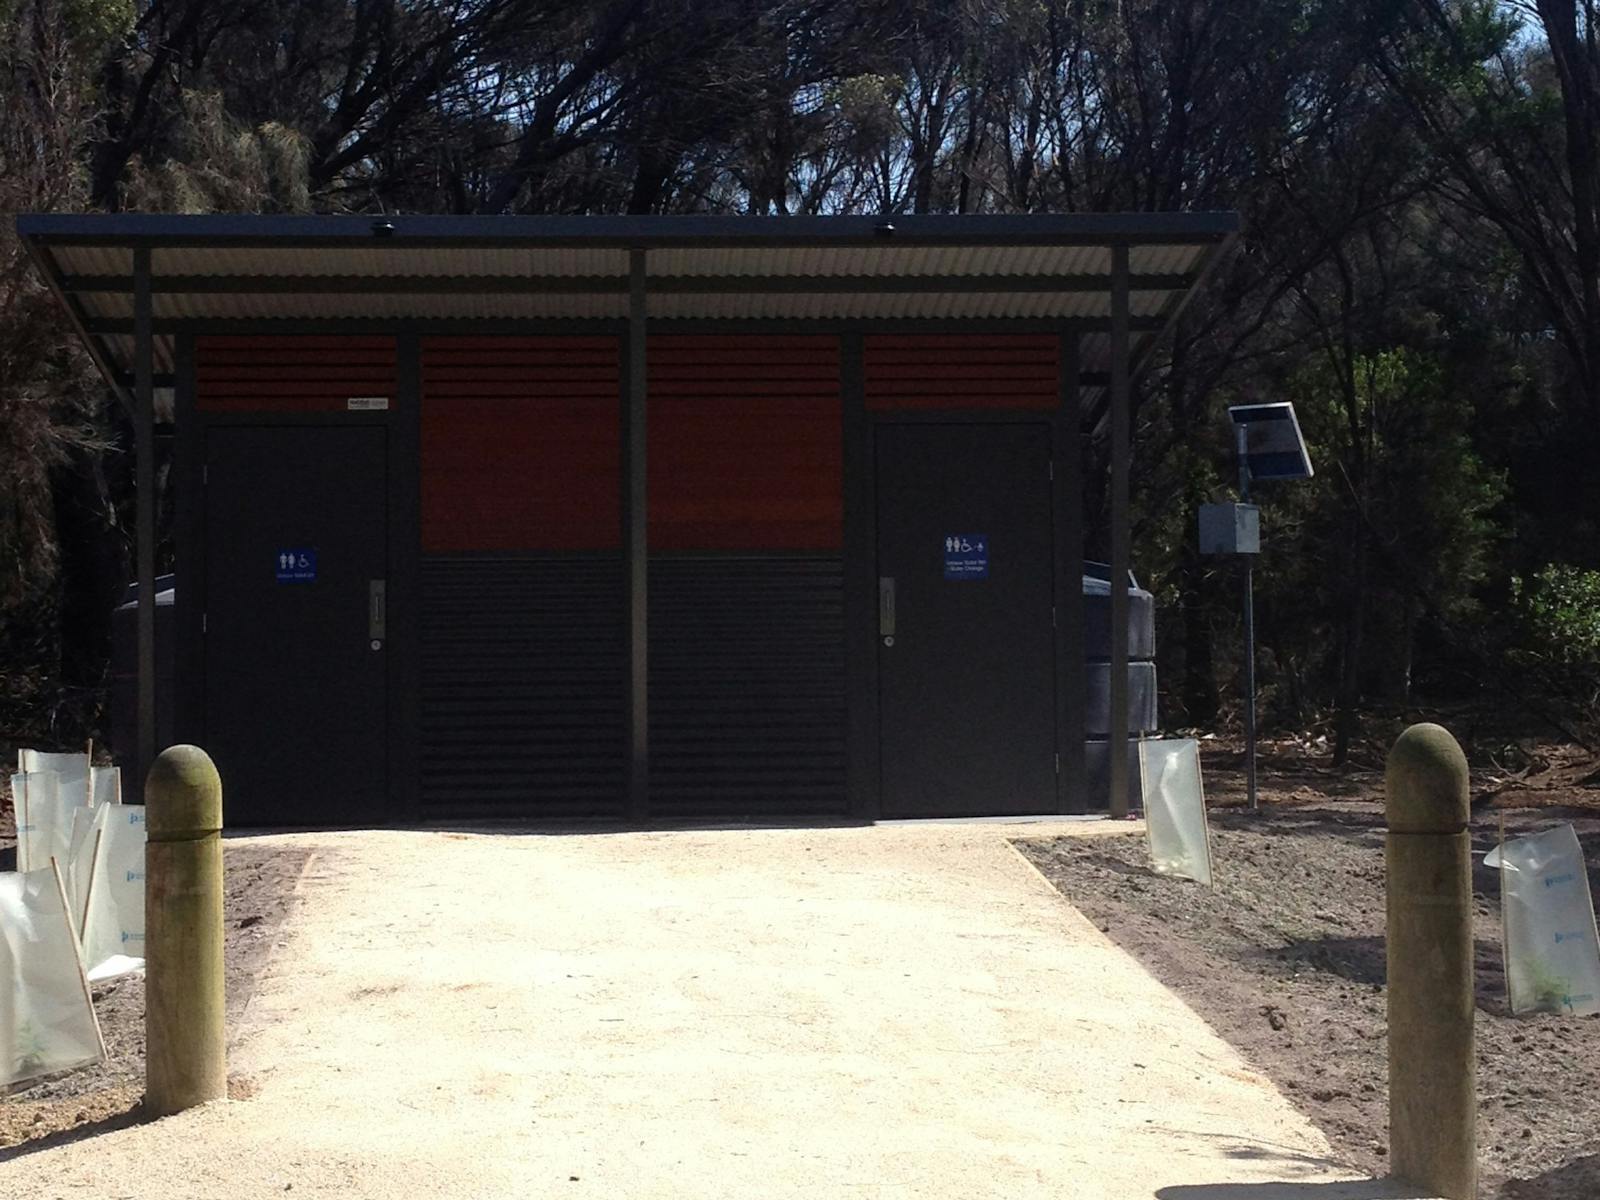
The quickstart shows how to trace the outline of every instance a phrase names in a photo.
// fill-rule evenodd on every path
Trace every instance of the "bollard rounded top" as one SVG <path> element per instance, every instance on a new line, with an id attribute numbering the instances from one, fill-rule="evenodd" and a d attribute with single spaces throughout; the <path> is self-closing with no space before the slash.
<path id="1" fill-rule="evenodd" d="M 222 790 L 220 777 L 212 760 L 201 748 L 191 745 L 175 745 L 164 750 L 153 763 L 147 777 L 144 796 L 145 800 L 147 835 L 151 840 L 179 840 L 220 831 L 222 827 Z"/>
<path id="2" fill-rule="evenodd" d="M 1387 757 L 1385 773 L 1385 808 L 1387 827 L 1394 832 L 1454 834 L 1466 828 L 1469 820 L 1469 777 L 1467 760 L 1455 738 L 1441 725 L 1421 722 L 1410 727 L 1399 736 Z"/>

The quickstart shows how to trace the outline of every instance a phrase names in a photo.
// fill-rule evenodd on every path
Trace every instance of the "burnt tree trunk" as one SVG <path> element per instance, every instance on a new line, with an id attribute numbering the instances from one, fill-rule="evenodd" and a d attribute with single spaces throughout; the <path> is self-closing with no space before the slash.
<path id="1" fill-rule="evenodd" d="M 107 484 L 97 455 L 79 451 L 51 472 L 50 481 L 59 552 L 59 585 L 58 629 L 60 642 L 60 679 L 68 687 L 93 689 L 103 685 L 111 652 L 112 614 L 121 596 L 127 568 L 125 542 L 117 526 Z"/>
<path id="2" fill-rule="evenodd" d="M 1352 516 L 1347 532 L 1350 548 L 1350 569 L 1347 576 L 1346 600 L 1342 618 L 1340 673 L 1336 703 L 1335 736 L 1332 759 L 1332 766 L 1341 767 L 1347 764 L 1351 748 L 1358 731 L 1367 600 L 1367 553 L 1363 526 L 1358 514 Z"/>

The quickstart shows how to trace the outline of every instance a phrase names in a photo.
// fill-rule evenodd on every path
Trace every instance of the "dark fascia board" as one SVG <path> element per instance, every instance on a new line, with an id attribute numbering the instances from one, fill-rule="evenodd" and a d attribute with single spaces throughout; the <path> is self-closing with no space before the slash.
<path id="1" fill-rule="evenodd" d="M 630 285 L 627 276 L 517 276 L 495 275 L 453 276 L 389 276 L 201 275 L 153 277 L 152 289 L 155 294 L 533 294 L 627 294 Z M 1110 288 L 1109 274 L 1070 274 L 1066 275 L 880 276 L 657 276 L 648 281 L 651 294 L 884 294 L 935 291 L 958 293 L 1017 293 L 1104 292 Z M 134 288 L 132 276 L 61 276 L 63 289 L 75 293 L 128 293 Z M 1191 274 L 1140 274 L 1130 276 L 1130 292 L 1183 292 L 1196 280 Z"/>
<path id="2" fill-rule="evenodd" d="M 1239 215 L 1229 212 L 969 215 L 803 216 L 789 217 L 711 216 L 332 216 L 117 214 L 23 214 L 16 219 L 19 235 L 48 243 L 95 245 L 210 246 L 354 245 L 359 246 L 549 246 L 633 249 L 722 246 L 924 245 L 929 246 L 1029 245 L 1206 244 L 1217 242 L 1239 229 Z"/>

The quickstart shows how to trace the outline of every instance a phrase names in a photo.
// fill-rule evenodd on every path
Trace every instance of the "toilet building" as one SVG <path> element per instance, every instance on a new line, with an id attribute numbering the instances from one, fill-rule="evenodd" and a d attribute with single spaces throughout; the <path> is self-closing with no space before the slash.
<path id="1" fill-rule="evenodd" d="M 1122 743 L 1146 687 L 1129 688 L 1129 589 L 1109 586 L 1109 632 L 1097 690 L 1086 662 L 1083 467 L 1087 440 L 1104 436 L 1110 451 L 1110 580 L 1128 580 L 1128 387 L 1201 278 L 1235 241 L 1233 214 L 1083 214 L 1062 216 L 876 218 L 23 216 L 18 230 L 106 378 L 134 416 L 139 489 L 138 744 L 125 766 L 142 774 L 156 747 L 156 478 L 173 504 L 171 728 L 217 760 L 230 825 L 360 825 L 500 816 L 551 821 L 810 820 L 1082 812 L 1125 804 L 1127 764 L 1111 754 L 1108 780 L 1089 787 L 1085 739 Z M 1090 695 L 1109 689 L 1108 728 L 1088 729 Z"/>

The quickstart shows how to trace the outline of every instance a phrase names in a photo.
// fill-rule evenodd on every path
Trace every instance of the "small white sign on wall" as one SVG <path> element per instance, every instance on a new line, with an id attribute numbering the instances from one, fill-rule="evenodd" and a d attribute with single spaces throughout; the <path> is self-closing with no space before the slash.
<path id="1" fill-rule="evenodd" d="M 389 398 L 385 396 L 363 396 L 359 397 L 348 397 L 347 402 L 347 411 L 387 411 L 389 407 Z"/>

